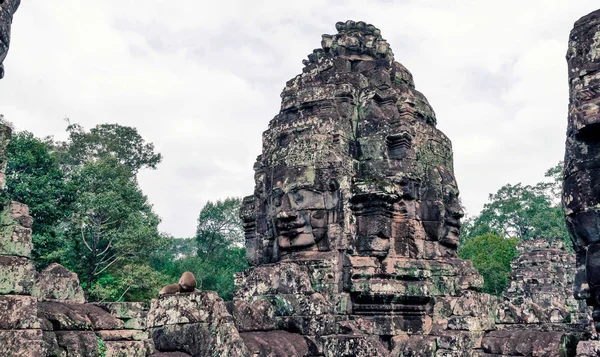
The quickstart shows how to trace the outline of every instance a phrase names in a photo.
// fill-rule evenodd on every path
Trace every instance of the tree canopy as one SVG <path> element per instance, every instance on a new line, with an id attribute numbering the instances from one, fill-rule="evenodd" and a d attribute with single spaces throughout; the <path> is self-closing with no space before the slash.
<path id="1" fill-rule="evenodd" d="M 33 258 L 39 269 L 57 261 L 77 273 L 88 298 L 92 300 L 113 299 L 133 299 L 154 295 L 166 277 L 150 265 L 151 257 L 158 251 L 164 248 L 168 242 L 158 231 L 159 218 L 138 185 L 136 173 L 143 168 L 156 168 L 162 156 L 154 151 L 154 146 L 144 141 L 135 128 L 112 124 L 101 124 L 87 131 L 77 124 L 71 124 L 66 128 L 70 138 L 64 142 L 55 142 L 50 138 L 40 139 L 27 132 L 14 133 L 7 149 L 7 183 L 6 198 L 27 204 L 34 219 L 32 230 L 34 242 Z M 130 277 L 149 277 L 138 281 Z"/>
<path id="2" fill-rule="evenodd" d="M 495 295 L 500 295 L 506 286 L 507 282 L 507 277 L 511 270 L 510 262 L 517 254 L 516 246 L 518 242 L 518 238 L 505 238 L 493 233 L 487 233 L 470 239 L 462 246 L 459 252 L 459 257 L 470 260 L 484 278 L 484 284 L 483 291 Z"/>
<path id="3" fill-rule="evenodd" d="M 461 237 L 463 241 L 488 233 L 493 233 L 506 238 L 511 237 L 526 240 L 541 238 L 565 241 L 566 246 L 570 246 L 570 237 L 567 230 L 560 202 L 560 194 L 562 182 L 562 161 L 554 167 L 547 170 L 545 176 L 551 181 L 543 181 L 534 185 L 512 184 L 507 184 L 502 187 L 494 194 L 490 194 L 488 200 L 480 214 L 466 221 L 463 227 Z"/>

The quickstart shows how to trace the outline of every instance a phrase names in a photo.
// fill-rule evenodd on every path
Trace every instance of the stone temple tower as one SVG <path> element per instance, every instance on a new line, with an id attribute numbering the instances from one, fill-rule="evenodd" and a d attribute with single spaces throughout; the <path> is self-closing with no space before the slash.
<path id="1" fill-rule="evenodd" d="M 308 336 L 318 351 L 332 350 L 333 355 L 342 355 L 353 346 L 360 346 L 364 355 L 382 355 L 394 349 L 404 349 L 413 344 L 437 346 L 433 335 L 453 334 L 468 325 L 449 325 L 448 316 L 432 319 L 443 303 L 467 298 L 474 304 L 490 303 L 490 297 L 476 292 L 483 280 L 470 263 L 456 258 L 462 212 L 454 176 L 451 142 L 436 126 L 436 116 L 426 98 L 416 89 L 411 73 L 394 59 L 392 51 L 378 29 L 363 22 L 336 23 L 337 35 L 323 35 L 321 47 L 308 56 L 301 74 L 288 81 L 282 93 L 281 109 L 263 135 L 263 150 L 255 165 L 255 193 L 245 198 L 241 214 L 246 232 L 247 259 L 253 267 L 238 276 L 237 304 L 266 300 L 275 306 L 278 328 Z M 471 331 L 480 335 L 493 320 L 482 308 Z"/>

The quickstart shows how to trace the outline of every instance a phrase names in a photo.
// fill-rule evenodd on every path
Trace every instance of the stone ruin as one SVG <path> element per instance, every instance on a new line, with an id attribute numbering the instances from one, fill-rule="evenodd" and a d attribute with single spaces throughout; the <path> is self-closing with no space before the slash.
<path id="1" fill-rule="evenodd" d="M 0 79 L 2 79 L 4 75 L 3 61 L 6 57 L 10 42 L 11 25 L 12 23 L 13 15 L 16 11 L 19 5 L 21 0 L 2 0 L 0 3 Z"/>
<path id="2" fill-rule="evenodd" d="M 569 115 L 566 145 L 563 196 L 562 200 L 568 227 L 573 238 L 577 259 L 578 270 L 575 280 L 576 297 L 587 300 L 588 304 L 595 307 L 594 320 L 600 323 L 600 9 L 578 20 L 570 34 L 567 56 L 569 81 Z"/>
<path id="3" fill-rule="evenodd" d="M 27 205 L 3 199 L 0 202 L 0 357 L 77 357 L 81 356 L 116 357 L 145 357 L 154 352 L 153 342 L 145 331 L 146 323 L 147 305 L 140 303 L 108 303 L 90 304 L 86 303 L 77 275 L 57 264 L 52 264 L 41 272 L 37 272 L 31 259 L 31 252 L 33 247 L 31 229 L 32 221 Z M 0 189 L 4 188 L 6 161 L 5 151 L 11 134 L 11 128 L 0 122 Z"/>
<path id="4" fill-rule="evenodd" d="M 308 351 L 304 355 L 344 356 L 387 356 L 410 350 L 430 353 L 465 353 L 479 347 L 483 332 L 492 328 L 494 321 L 489 308 L 492 298 L 478 291 L 484 281 L 469 262 L 456 258 L 462 212 L 454 172 L 450 140 L 436 128 L 436 116 L 426 98 L 416 90 L 410 71 L 394 60 L 392 51 L 378 29 L 362 22 L 336 23 L 337 35 L 323 35 L 320 49 L 313 51 L 304 62 L 303 73 L 288 81 L 282 93 L 282 108 L 263 135 L 263 150 L 255 166 L 255 194 L 244 199 L 241 213 L 246 233 L 247 259 L 253 267 L 237 276 L 238 289 L 233 302 L 232 312 L 246 345 L 255 348 L 249 352 L 268 353 L 272 340 L 280 340 L 280 330 L 292 334 L 296 350 Z M 261 314 L 254 310 L 267 311 L 271 319 L 255 319 Z"/>
<path id="5" fill-rule="evenodd" d="M 574 254 L 567 252 L 562 242 L 540 239 L 520 242 L 518 246 L 519 255 L 512 260 L 511 265 L 512 271 L 509 277 L 507 286 L 502 295 L 502 301 L 498 306 L 495 314 L 497 330 L 486 334 L 483 340 L 484 349 L 489 353 L 510 356 L 523 356 L 528 350 L 535 356 L 572 356 L 576 349 L 578 341 L 590 339 L 592 332 L 591 317 L 584 302 L 575 299 L 572 290 L 576 267 Z"/>
<path id="6" fill-rule="evenodd" d="M 577 341 L 591 338 L 586 312 L 569 294 L 574 275 L 579 297 L 587 298 L 589 304 L 598 306 L 595 255 L 597 202 L 593 160 L 598 98 L 596 58 L 600 57 L 597 38 L 600 15 L 597 11 L 577 22 L 570 41 L 571 109 L 565 176 L 565 204 L 570 229 L 578 240 L 576 274 L 573 256 L 537 240 L 521 246 L 522 254 L 514 260 L 509 286 L 501 298 L 479 292 L 484 281 L 470 263 L 456 256 L 462 214 L 453 168 L 451 141 L 436 128 L 436 115 L 424 96 L 416 90 L 411 73 L 395 59 L 389 46 L 375 26 L 351 21 L 336 24 L 337 34 L 323 36 L 321 46 L 305 59 L 303 73 L 290 80 L 283 91 L 281 109 L 263 136 L 263 150 L 255 165 L 255 194 L 244 199 L 241 214 L 246 234 L 247 258 L 252 268 L 236 275 L 237 290 L 233 301 L 226 303 L 213 292 L 166 294 L 152 301 L 150 308 L 141 303 L 85 303 L 76 275 L 56 264 L 36 273 L 31 260 L 31 220 L 26 206 L 15 202 L 2 202 L 0 223 L 0 356 L 152 356 L 156 357 L 213 356 L 456 356 L 598 356 L 598 341 Z M 5 167 L 4 151 L 11 129 L 0 125 L 0 168 Z"/>

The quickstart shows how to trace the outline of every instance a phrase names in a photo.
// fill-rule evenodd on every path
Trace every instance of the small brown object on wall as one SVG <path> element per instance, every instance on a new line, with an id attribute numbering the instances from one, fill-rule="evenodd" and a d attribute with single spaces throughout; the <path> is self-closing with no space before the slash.
<path id="1" fill-rule="evenodd" d="M 173 294 L 181 292 L 179 284 L 175 283 L 176 284 L 170 284 L 163 287 L 159 293 L 159 297 L 160 296 L 167 294 Z"/>
<path id="2" fill-rule="evenodd" d="M 197 283 L 195 276 L 191 272 L 187 271 L 182 274 L 182 275 L 179 281 L 180 292 L 192 292 L 195 290 Z"/>

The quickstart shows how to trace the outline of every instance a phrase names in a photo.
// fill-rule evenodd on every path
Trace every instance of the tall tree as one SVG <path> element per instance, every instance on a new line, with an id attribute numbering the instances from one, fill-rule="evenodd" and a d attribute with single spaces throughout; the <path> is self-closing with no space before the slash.
<path id="1" fill-rule="evenodd" d="M 141 265 L 149 261 L 152 253 L 162 247 L 163 241 L 158 231 L 159 218 L 152 212 L 152 208 L 136 182 L 132 177 L 130 169 L 115 158 L 108 156 L 85 164 L 73 173 L 72 181 L 77 190 L 72 217 L 66 226 L 66 235 L 77 241 L 76 254 L 81 257 L 77 272 L 84 278 L 84 289 L 88 296 L 93 285 L 103 274 L 118 271 L 125 266 Z"/>
<path id="2" fill-rule="evenodd" d="M 490 194 L 488 201 L 479 215 L 466 221 L 463 227 L 463 241 L 488 233 L 493 233 L 505 237 L 513 237 L 526 240 L 540 238 L 544 238 L 552 240 L 562 240 L 569 244 L 570 240 L 560 205 L 560 194 L 562 162 L 548 170 L 545 175 L 551 181 L 544 181 L 534 185 L 508 184 L 499 189 L 495 194 Z"/>

